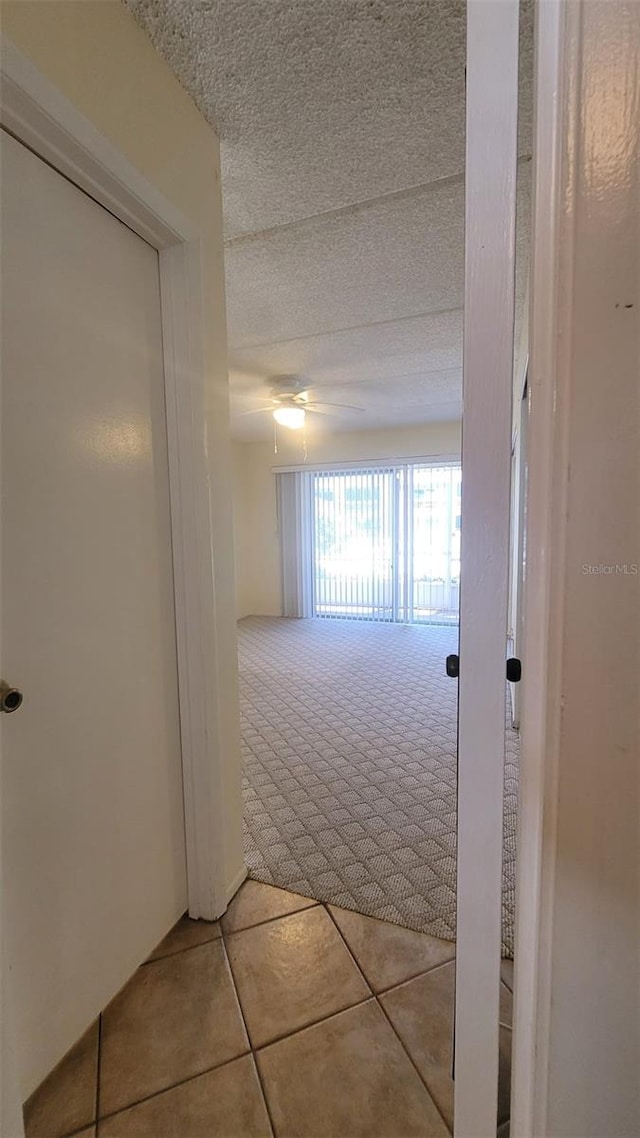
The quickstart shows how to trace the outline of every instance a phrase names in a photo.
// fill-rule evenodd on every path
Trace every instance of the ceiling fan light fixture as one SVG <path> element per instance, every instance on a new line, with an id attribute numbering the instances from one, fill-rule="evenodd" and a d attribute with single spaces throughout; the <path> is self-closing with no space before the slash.
<path id="1" fill-rule="evenodd" d="M 273 412 L 273 419 L 280 425 L 292 429 L 299 429 L 304 426 L 306 414 L 304 408 L 292 406 L 277 407 Z"/>

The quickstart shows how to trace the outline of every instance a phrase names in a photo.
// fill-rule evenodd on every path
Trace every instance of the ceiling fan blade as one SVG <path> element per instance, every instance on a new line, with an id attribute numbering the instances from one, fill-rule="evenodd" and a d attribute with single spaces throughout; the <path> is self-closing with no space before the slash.
<path id="1" fill-rule="evenodd" d="M 257 414 L 264 413 L 268 411 L 273 411 L 273 405 L 269 405 L 264 407 L 252 409 L 243 411 L 237 413 L 241 416 L 252 415 Z"/>
<path id="2" fill-rule="evenodd" d="M 322 408 L 313 406 L 308 408 L 308 414 L 311 416 L 329 417 L 337 420 L 340 416 L 340 411 L 342 407 L 339 409 L 326 406 Z"/>
<path id="3" fill-rule="evenodd" d="M 357 406 L 313 400 L 304 402 L 305 407 L 313 408 L 320 407 L 327 407 L 345 409 L 360 412 L 364 412 L 365 408 Z"/>

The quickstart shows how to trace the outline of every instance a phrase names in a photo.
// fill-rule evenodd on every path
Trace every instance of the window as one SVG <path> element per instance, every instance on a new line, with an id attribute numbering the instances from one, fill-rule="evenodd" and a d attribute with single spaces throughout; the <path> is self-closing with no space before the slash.
<path id="1" fill-rule="evenodd" d="M 461 466 L 439 466 L 407 464 L 333 472 L 310 472 L 312 512 L 311 538 L 312 608 L 314 616 L 409 622 L 456 623 L 459 615 Z"/>

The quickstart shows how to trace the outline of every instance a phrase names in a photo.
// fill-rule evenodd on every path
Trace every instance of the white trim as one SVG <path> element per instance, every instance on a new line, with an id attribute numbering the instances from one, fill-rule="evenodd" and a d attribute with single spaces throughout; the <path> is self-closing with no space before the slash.
<path id="1" fill-rule="evenodd" d="M 489 1138 L 496 1133 L 498 1084 L 505 719 L 505 667 L 507 627 L 513 371 L 515 234 L 518 86 L 518 0 L 468 0 L 467 17 L 465 288 L 462 467 L 462 584 L 460 602 L 460 650 L 458 757 L 458 842 L 454 1138 Z"/>
<path id="2" fill-rule="evenodd" d="M 271 467 L 272 473 L 319 472 L 345 472 L 354 470 L 384 469 L 406 465 L 420 465 L 433 466 L 460 465 L 462 456 L 449 453 L 444 455 L 433 455 L 413 457 L 389 457 L 365 460 L 356 460 L 344 462 L 334 462 L 276 466 Z"/>
<path id="3" fill-rule="evenodd" d="M 227 885 L 226 894 L 226 903 L 229 904 L 242 884 L 248 878 L 248 870 L 246 866 L 243 866 Z"/>
<path id="4" fill-rule="evenodd" d="M 221 915 L 229 901 L 226 874 L 237 868 L 224 866 L 225 818 L 221 750 L 218 732 L 218 660 L 214 609 L 215 583 L 205 416 L 206 392 L 203 353 L 204 326 L 201 237 L 193 226 L 5 37 L 1 57 L 1 124 L 159 251 L 175 598 L 189 908 L 190 916 L 213 919 Z"/>
<path id="5" fill-rule="evenodd" d="M 4 35 L 1 46 L 0 79 L 0 103 L 2 110 L 2 125 L 37 154 L 63 174 L 156 248 L 160 249 L 177 242 L 198 239 L 194 227 L 95 127 Z"/>
<path id="6" fill-rule="evenodd" d="M 518 820 L 512 1095 L 512 1132 L 520 1138 L 536 1138 L 547 1133 L 547 1081 L 550 1044 L 550 994 L 553 891 L 549 885 L 555 871 L 557 790 L 560 714 L 558 673 L 562 636 L 561 588 L 556 586 L 563 578 L 565 501 L 567 484 L 566 435 L 568 420 L 565 397 L 558 389 L 558 325 L 559 297 L 571 288 L 570 281 L 560 279 L 559 250 L 564 243 L 566 266 L 574 262 L 567 247 L 573 242 L 572 205 L 575 195 L 563 192 L 563 163 L 576 170 L 569 155 L 564 154 L 565 141 L 579 137 L 573 128 L 578 96 L 571 84 L 579 31 L 579 6 L 560 0 L 541 0 L 536 9 L 536 47 L 533 227 L 530 308 L 530 333 L 527 522 L 527 563 L 524 596 L 524 632 L 521 755 Z M 565 326 L 566 345 L 570 342 L 570 329 Z"/>
<path id="7" fill-rule="evenodd" d="M 217 683 L 217 646 L 214 605 L 215 581 L 213 570 L 205 412 L 204 365 L 202 355 L 202 270 L 200 242 L 194 241 L 172 246 L 160 251 L 160 266 L 172 528 L 178 665 L 187 853 L 189 915 L 212 920 L 225 910 L 227 903 L 227 870 L 224 860 L 224 793 L 216 701 Z"/>

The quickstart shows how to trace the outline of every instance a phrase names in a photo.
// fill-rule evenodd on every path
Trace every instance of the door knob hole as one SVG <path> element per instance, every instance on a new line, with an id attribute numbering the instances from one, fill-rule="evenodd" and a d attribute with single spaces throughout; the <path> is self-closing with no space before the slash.
<path id="1" fill-rule="evenodd" d="M 3 693 L 1 705 L 2 706 L 2 710 L 8 713 L 18 710 L 23 701 L 23 694 L 17 689 L 8 689 Z"/>

